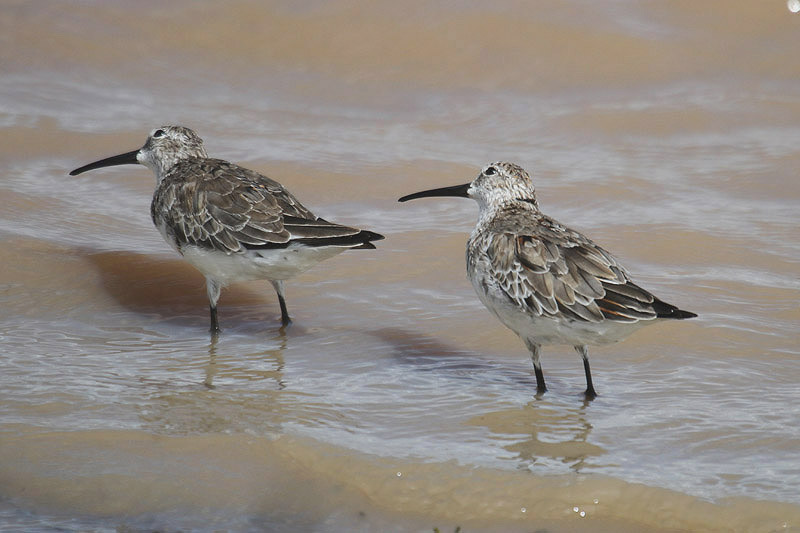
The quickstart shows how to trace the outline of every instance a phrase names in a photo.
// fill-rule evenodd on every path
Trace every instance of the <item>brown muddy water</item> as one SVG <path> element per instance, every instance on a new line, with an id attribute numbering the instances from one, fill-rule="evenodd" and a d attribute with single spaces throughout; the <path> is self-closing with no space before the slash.
<path id="1" fill-rule="evenodd" d="M 0 239 L 0 531 L 454 531 L 744 531 L 800 531 L 800 45 L 800 19 L 783 0 L 683 2 L 598 1 L 504 2 L 4 2 L 0 7 Z M 636 280 L 667 301 L 698 313 L 699 319 L 648 327 L 620 344 L 590 349 L 598 400 L 584 404 L 581 360 L 570 347 L 546 347 L 542 359 L 551 391 L 537 400 L 530 362 L 522 343 L 482 308 L 465 277 L 463 248 L 478 211 L 473 202 L 453 198 L 397 204 L 400 195 L 471 180 L 483 164 L 508 159 L 533 171 L 543 211 L 588 234 L 621 257 Z M 168 123 L 188 125 L 204 137 L 209 153 L 254 168 L 282 182 L 320 216 L 385 233 L 376 251 L 348 251 L 286 284 L 294 325 L 280 332 L 278 303 L 268 282 L 242 283 L 224 292 L 220 303 L 221 337 L 210 340 L 203 278 L 165 245 L 148 217 L 154 178 L 145 167 L 118 167 L 70 178 L 66 172 L 90 161 L 140 147 L 151 128 Z"/>

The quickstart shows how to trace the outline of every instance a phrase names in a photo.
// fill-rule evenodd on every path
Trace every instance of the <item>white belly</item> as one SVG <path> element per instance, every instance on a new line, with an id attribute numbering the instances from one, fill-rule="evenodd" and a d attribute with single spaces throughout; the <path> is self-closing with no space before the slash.
<path id="1" fill-rule="evenodd" d="M 214 278 L 220 285 L 227 285 L 233 282 L 264 279 L 273 280 L 286 280 L 307 270 L 319 262 L 339 254 L 348 249 L 344 247 L 308 247 L 300 245 L 291 245 L 283 249 L 250 250 L 242 253 L 227 254 L 191 246 L 185 247 L 181 251 L 184 258 L 207 277 Z"/>
<path id="2" fill-rule="evenodd" d="M 542 345 L 564 344 L 571 345 L 589 345 L 608 344 L 620 341 L 651 321 L 640 321 L 632 323 L 627 323 L 605 320 L 598 322 L 590 322 L 558 317 L 537 316 L 526 312 L 519 308 L 513 308 L 503 305 L 498 305 L 491 309 L 501 322 L 521 337 Z"/>

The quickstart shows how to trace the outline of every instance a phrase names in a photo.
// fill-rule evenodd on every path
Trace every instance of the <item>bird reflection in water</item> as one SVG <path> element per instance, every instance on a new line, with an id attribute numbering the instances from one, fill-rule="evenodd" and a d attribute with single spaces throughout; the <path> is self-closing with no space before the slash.
<path id="1" fill-rule="evenodd" d="M 504 449 L 515 454 L 521 468 L 535 470 L 566 465 L 571 470 L 579 474 L 586 468 L 591 468 L 593 459 L 606 453 L 605 449 L 588 441 L 593 427 L 589 420 L 587 411 L 588 401 L 577 407 L 557 404 L 545 405 L 541 400 L 535 400 L 523 406 L 485 413 L 475 417 L 468 422 L 473 425 L 486 427 L 493 433 L 513 442 L 504 446 Z"/>
<path id="2" fill-rule="evenodd" d="M 218 355 L 219 335 L 212 335 L 208 348 L 208 360 L 205 366 L 205 377 L 203 384 L 206 388 L 212 390 L 216 388 L 213 382 L 215 377 L 221 373 L 221 377 L 230 377 L 249 381 L 274 380 L 277 390 L 284 390 L 286 385 L 283 379 L 283 371 L 285 364 L 283 353 L 287 346 L 287 336 L 284 328 L 280 328 L 271 340 L 278 343 L 277 347 L 268 350 L 256 352 L 242 356 L 230 356 Z M 239 366 L 242 361 L 247 361 L 249 365 Z M 267 369 L 259 368 L 268 365 L 272 368 Z"/>

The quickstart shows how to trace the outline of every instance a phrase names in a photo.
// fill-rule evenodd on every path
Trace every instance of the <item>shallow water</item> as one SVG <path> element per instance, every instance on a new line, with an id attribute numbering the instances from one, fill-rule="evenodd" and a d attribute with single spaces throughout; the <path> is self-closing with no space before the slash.
<path id="1" fill-rule="evenodd" d="M 604 3 L 447 2 L 377 3 L 309 2 L 140 3 L 134 13 L 127 2 L 6 3 L 0 12 L 0 159 L 3 163 L 0 272 L 0 529 L 11 531 L 279 530 L 350 531 L 584 531 L 800 531 L 800 342 L 800 240 L 796 234 L 800 217 L 800 61 L 796 55 L 799 18 L 782 2 Z M 543 211 L 589 235 L 622 258 L 635 279 L 665 300 L 700 314 L 698 319 L 645 328 L 620 344 L 589 349 L 599 399 L 584 404 L 581 360 L 570 347 L 545 347 L 542 360 L 550 391 L 538 400 L 525 346 L 481 307 L 464 275 L 463 248 L 478 208 L 466 200 L 433 199 L 398 205 L 395 198 L 417 190 L 466 182 L 486 163 L 507 158 L 532 170 Z M 324 263 L 286 284 L 293 325 L 281 332 L 274 290 L 265 282 L 239 284 L 224 292 L 220 304 L 221 338 L 210 340 L 203 278 L 164 244 L 148 217 L 154 177 L 144 168 L 120 167 L 69 178 L 66 172 L 90 161 L 139 147 L 152 127 L 182 123 L 201 134 L 211 155 L 244 164 L 283 182 L 319 216 L 386 234 L 375 251 L 352 251 Z"/>

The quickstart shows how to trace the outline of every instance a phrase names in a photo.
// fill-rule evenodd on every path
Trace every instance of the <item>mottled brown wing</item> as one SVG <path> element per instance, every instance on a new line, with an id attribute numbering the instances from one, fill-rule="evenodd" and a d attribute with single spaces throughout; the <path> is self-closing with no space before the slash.
<path id="1" fill-rule="evenodd" d="M 539 213 L 533 214 L 528 210 L 522 210 L 518 213 L 502 217 L 502 221 L 491 228 L 491 241 L 487 250 L 492 262 L 494 274 L 505 293 L 516 303 L 538 316 L 553 316 L 559 313 L 580 321 L 599 322 L 605 319 L 627 322 L 656 318 L 656 313 L 653 308 L 654 296 L 632 283 L 624 270 L 613 256 L 584 236 Z"/>
<path id="2" fill-rule="evenodd" d="M 336 244 L 329 239 L 340 239 L 360 234 L 360 230 L 331 223 L 316 217 L 279 183 L 255 172 L 221 160 L 207 159 L 195 159 L 179 163 L 164 179 L 155 193 L 150 213 L 156 225 L 163 225 L 174 238 L 178 246 L 191 245 L 232 253 L 251 248 L 284 247 L 290 242 L 312 240 L 311 245 Z"/>

